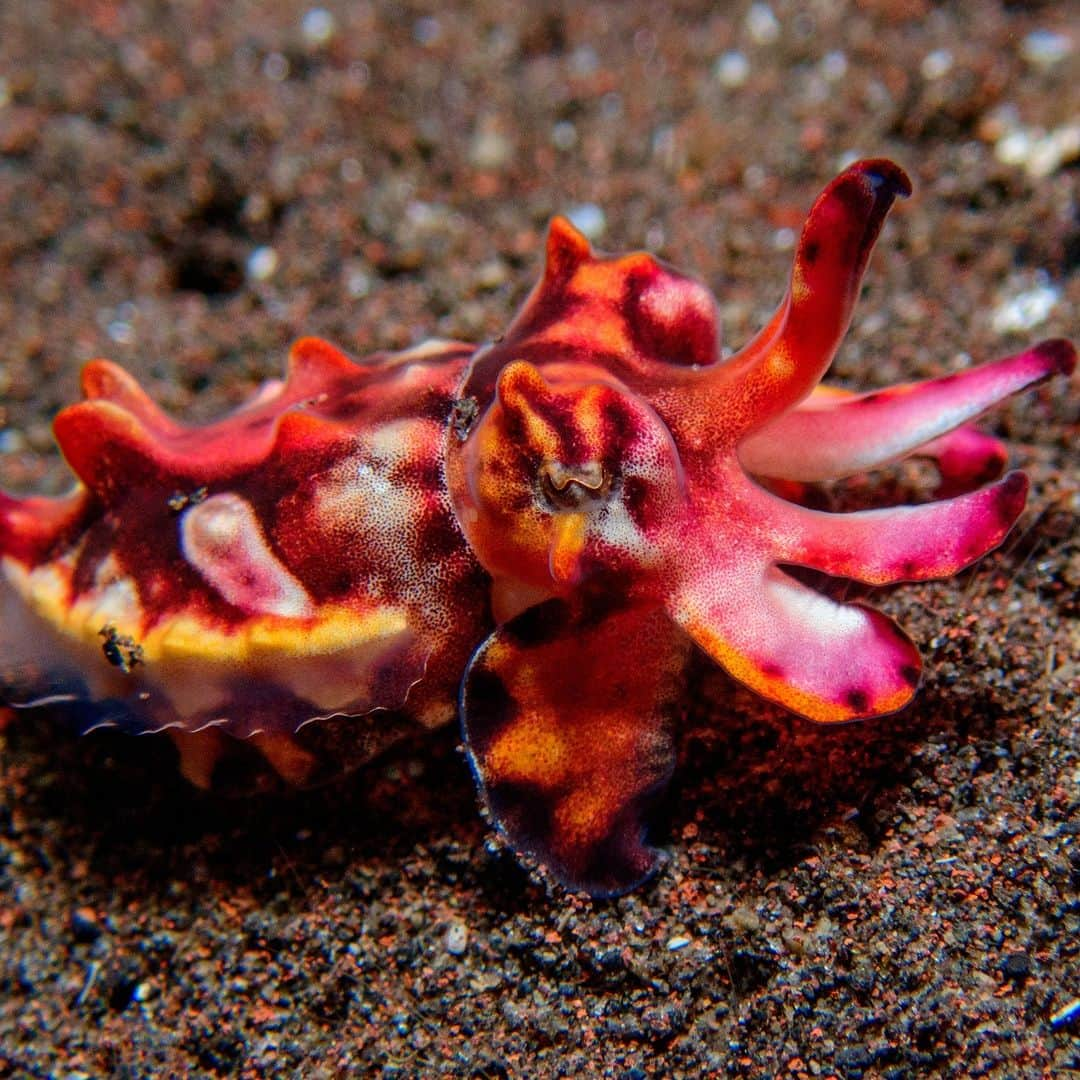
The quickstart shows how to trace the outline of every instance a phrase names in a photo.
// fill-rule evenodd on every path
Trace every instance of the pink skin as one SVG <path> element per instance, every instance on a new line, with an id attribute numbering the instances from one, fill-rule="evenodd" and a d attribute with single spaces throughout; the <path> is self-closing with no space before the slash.
<path id="1" fill-rule="evenodd" d="M 679 535 L 685 554 L 669 604 L 669 611 L 703 649 L 760 694 L 822 722 L 844 721 L 896 710 L 909 701 L 918 683 L 919 655 L 889 620 L 868 609 L 834 603 L 783 573 L 782 564 L 795 564 L 874 585 L 947 576 L 968 565 L 1002 540 L 1024 504 L 1028 484 L 1022 474 L 1014 472 L 995 485 L 947 501 L 846 514 L 830 514 L 806 509 L 769 494 L 730 466 L 720 488 L 727 527 L 723 534 L 706 529 L 696 543 L 688 543 L 685 525 Z"/>
<path id="2" fill-rule="evenodd" d="M 892 203 L 911 192 L 907 176 L 892 162 L 871 159 L 850 166 L 813 203 L 796 251 L 788 293 L 767 325 L 730 359 L 721 360 L 715 303 L 705 286 L 643 255 L 601 256 L 562 218 L 549 230 L 546 271 L 503 337 L 483 347 L 439 342 L 357 364 L 326 343 L 306 338 L 294 345 L 286 378 L 268 383 L 247 406 L 206 427 L 190 428 L 165 415 L 126 373 L 101 360 L 85 369 L 84 400 L 56 416 L 55 435 L 79 482 L 64 499 L 0 498 L 0 700 L 16 707 L 67 702 L 81 727 L 174 732 L 185 776 L 207 786 L 231 736 L 246 739 L 288 783 L 308 782 L 318 764 L 306 736 L 333 717 L 362 760 L 413 724 L 430 728 L 460 713 L 466 747 L 487 812 L 508 844 L 568 885 L 600 896 L 629 890 L 654 872 L 662 856 L 645 841 L 645 813 L 675 764 L 669 721 L 692 642 L 761 696 L 821 723 L 893 713 L 913 698 L 922 670 L 916 646 L 881 612 L 828 598 L 787 572 L 793 565 L 875 585 L 952 575 L 1000 543 L 1024 507 L 1028 482 L 1017 472 L 981 489 L 1005 467 L 1004 447 L 969 423 L 996 402 L 1075 366 L 1073 346 L 1057 340 L 949 377 L 858 395 L 818 387 L 847 329 L 873 245 Z M 935 460 L 950 500 L 845 514 L 822 514 L 771 493 L 869 470 L 916 453 Z"/>
<path id="3" fill-rule="evenodd" d="M 934 494 L 945 498 L 966 491 L 998 477 L 1003 471 L 1008 460 L 1008 451 L 1004 443 L 972 426 L 964 426 L 922 445 L 912 455 L 933 460 L 939 473 L 939 482 Z"/>
<path id="4" fill-rule="evenodd" d="M 499 373 L 511 359 L 527 359 L 547 377 L 571 378 L 573 362 L 601 366 L 650 403 L 678 449 L 684 498 L 655 506 L 648 488 L 637 513 L 658 526 L 649 539 L 661 558 L 639 560 L 633 596 L 660 601 L 675 624 L 733 675 L 765 697 L 820 722 L 845 721 L 893 712 L 912 700 L 922 667 L 916 647 L 888 618 L 864 606 L 836 603 L 783 572 L 787 563 L 876 584 L 948 576 L 999 544 L 1023 508 L 1028 484 L 1018 473 L 978 492 L 965 489 L 1002 465 L 999 443 L 960 426 L 1003 397 L 1072 367 L 1075 353 L 1065 342 L 1048 342 L 1020 356 L 954 378 L 857 399 L 815 391 L 850 320 L 869 251 L 892 200 L 908 191 L 907 177 L 886 162 L 854 165 L 816 201 L 798 247 L 789 295 L 765 328 L 727 362 L 718 359 L 718 334 L 698 285 L 652 262 L 597 258 L 561 225 L 551 231 L 548 271 L 503 340 L 480 353 L 465 386 L 497 418 Z M 843 515 L 818 514 L 767 494 L 746 472 L 797 483 L 878 466 L 914 452 L 936 458 L 944 481 L 963 494 L 945 502 Z M 524 614 L 493 634 L 483 660 L 466 675 L 465 731 L 487 745 L 494 721 L 481 702 L 511 698 L 553 643 L 550 629 L 535 646 Z M 544 832 L 527 810 L 540 796 L 507 784 L 502 757 L 472 748 L 469 755 L 489 809 L 509 843 L 554 867 L 564 864 L 565 841 L 552 824 Z M 566 418 L 575 461 L 600 461 L 605 447 L 589 445 L 587 412 Z M 607 550 L 599 511 L 582 531 L 586 552 Z M 634 883 L 645 849 L 638 845 L 622 867 L 624 888 Z M 500 705 L 496 724 L 509 739 L 523 720 Z M 623 836 L 641 827 L 640 805 L 628 797 Z M 565 623 L 561 633 L 583 639 L 587 624 L 582 615 Z M 578 580 L 581 591 L 604 588 L 602 572 Z M 606 512 L 626 500 L 616 484 L 603 502 Z M 626 660 L 612 643 L 610 680 Z M 485 531 L 481 521 L 465 529 L 471 540 Z M 585 723 L 587 718 L 566 713 L 563 723 Z M 600 593 L 591 603 L 601 611 L 607 602 Z M 811 464 L 801 472 L 804 451 Z"/>
<path id="5" fill-rule="evenodd" d="M 871 470 L 918 452 L 938 459 L 950 477 L 982 477 L 1000 459 L 999 444 L 970 429 L 955 430 L 1005 398 L 1071 369 L 1074 354 L 1070 343 L 1052 339 L 1023 352 L 952 375 L 857 396 L 831 390 L 813 394 L 797 408 L 777 419 L 741 444 L 739 457 L 746 470 L 758 475 L 807 482 L 829 480 Z"/>

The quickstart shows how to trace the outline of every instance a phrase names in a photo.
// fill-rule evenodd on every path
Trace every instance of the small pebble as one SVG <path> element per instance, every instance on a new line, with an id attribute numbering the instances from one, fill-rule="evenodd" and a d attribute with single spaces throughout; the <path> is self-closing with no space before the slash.
<path id="1" fill-rule="evenodd" d="M 777 41 L 780 35 L 780 25 L 770 5 L 766 3 L 753 3 L 748 10 L 746 18 L 746 24 L 748 32 L 753 41 L 760 45 L 772 44 Z"/>
<path id="2" fill-rule="evenodd" d="M 413 25 L 413 39 L 422 46 L 431 46 L 438 42 L 442 35 L 442 26 L 438 18 L 431 16 L 424 16 L 416 20 Z"/>
<path id="3" fill-rule="evenodd" d="M 1006 130 L 1004 134 L 996 141 L 994 149 L 995 156 L 1001 163 L 1009 165 L 1024 165 L 1030 157 L 1034 141 L 1033 137 L 1026 129 L 1016 128 Z"/>
<path id="4" fill-rule="evenodd" d="M 15 453 L 26 449 L 28 445 L 27 439 L 20 431 L 10 428 L 0 431 L 0 453 Z"/>
<path id="5" fill-rule="evenodd" d="M 678 142 L 674 127 L 670 125 L 662 125 L 654 131 L 651 142 L 653 155 L 662 163 L 664 168 L 672 168 L 676 157 Z"/>
<path id="6" fill-rule="evenodd" d="M 574 226 L 590 240 L 594 240 L 602 236 L 606 228 L 606 218 L 604 212 L 596 203 L 586 203 L 573 206 L 566 212 L 566 216 Z"/>
<path id="7" fill-rule="evenodd" d="M 70 927 L 75 940 L 82 943 L 88 943 L 96 940 L 102 934 L 102 927 L 97 914 L 92 908 L 84 906 L 72 910 L 70 917 Z"/>
<path id="8" fill-rule="evenodd" d="M 1023 59 L 1035 67 L 1048 69 L 1067 57 L 1072 50 L 1072 41 L 1066 35 L 1045 29 L 1038 29 L 1029 33 L 1023 40 L 1020 51 Z"/>
<path id="9" fill-rule="evenodd" d="M 724 87 L 735 88 L 745 84 L 751 70 L 749 61 L 743 53 L 736 50 L 731 50 L 718 57 L 713 66 L 713 74 Z"/>
<path id="10" fill-rule="evenodd" d="M 1026 980 L 1031 974 L 1031 962 L 1029 957 L 1022 953 L 1011 953 L 1001 961 L 1000 970 L 1006 979 L 1017 981 Z"/>
<path id="11" fill-rule="evenodd" d="M 596 52 L 590 45 L 583 45 L 575 49 L 571 54 L 569 61 L 571 72 L 578 76 L 588 76 L 594 74 L 599 64 L 599 60 Z"/>
<path id="12" fill-rule="evenodd" d="M 1036 140 L 1032 147 L 1025 166 L 1028 176 L 1033 179 L 1043 179 L 1058 171 L 1062 166 L 1076 160 L 1080 155 L 1080 123 L 1072 123 L 1061 127 Z"/>
<path id="13" fill-rule="evenodd" d="M 946 48 L 933 51 L 925 56 L 920 66 L 920 72 L 923 78 L 929 81 L 937 80 L 947 74 L 952 67 L 954 61 L 953 54 Z"/>
<path id="14" fill-rule="evenodd" d="M 568 121 L 559 121 L 552 127 L 551 141 L 556 148 L 562 150 L 570 150 L 576 143 L 578 138 L 576 126 Z"/>
<path id="15" fill-rule="evenodd" d="M 773 238 L 773 246 L 776 251 L 789 251 L 794 248 L 797 236 L 796 231 L 789 227 L 783 227 L 774 231 Z"/>
<path id="16" fill-rule="evenodd" d="M 753 192 L 761 190 L 767 179 L 768 175 L 765 169 L 760 165 L 755 163 L 749 165 L 743 170 L 742 177 L 743 184 L 748 191 Z"/>
<path id="17" fill-rule="evenodd" d="M 364 176 L 364 171 L 362 162 L 358 159 L 354 157 L 346 157 L 341 162 L 339 168 L 339 173 L 342 179 L 345 183 L 354 184 L 360 182 Z"/>
<path id="18" fill-rule="evenodd" d="M 848 68 L 848 62 L 845 53 L 837 49 L 828 53 L 822 60 L 820 66 L 821 73 L 828 82 L 835 82 L 840 80 L 846 75 Z"/>
<path id="19" fill-rule="evenodd" d="M 1023 167 L 1030 178 L 1036 180 L 1043 179 L 1058 171 L 1062 166 L 1076 160 L 1080 155 L 1080 121 L 1066 124 L 1049 132 L 1017 126 L 1015 115 L 1007 110 L 998 110 L 988 121 L 985 129 L 988 136 L 995 139 L 994 150 L 995 157 L 1004 164 Z"/>
<path id="20" fill-rule="evenodd" d="M 444 936 L 444 944 L 446 949 L 451 955 L 460 956 L 466 951 L 468 943 L 468 929 L 462 922 L 454 922 L 447 929 Z"/>
<path id="21" fill-rule="evenodd" d="M 624 109 L 624 104 L 622 96 L 614 90 L 603 95 L 600 102 L 600 112 L 602 117 L 609 122 L 618 120 L 623 115 Z"/>
<path id="22" fill-rule="evenodd" d="M 345 279 L 345 287 L 350 296 L 357 299 L 365 297 L 371 292 L 372 284 L 371 275 L 361 267 L 351 267 L 346 270 Z"/>
<path id="23" fill-rule="evenodd" d="M 305 42 L 310 47 L 320 47 L 329 43 L 336 34 L 336 21 L 332 13 L 323 7 L 316 7 L 308 10 L 303 16 L 301 22 L 301 32 Z"/>
<path id="24" fill-rule="evenodd" d="M 1014 103 L 1006 102 L 987 111 L 979 120 L 977 126 L 977 133 L 984 142 L 995 142 L 1019 126 L 1019 112 Z"/>
<path id="25" fill-rule="evenodd" d="M 110 339 L 118 344 L 125 345 L 130 345 L 134 343 L 135 339 L 135 334 L 133 326 L 130 322 L 120 319 L 115 319 L 109 322 L 106 331 Z"/>
<path id="26" fill-rule="evenodd" d="M 513 153 L 513 143 L 490 121 L 481 123 L 480 129 L 475 133 L 470 143 L 469 152 L 469 163 L 479 169 L 497 169 L 507 164 Z"/>
<path id="27" fill-rule="evenodd" d="M 995 333 L 1001 334 L 1027 331 L 1045 322 L 1060 298 L 1061 293 L 1060 289 L 1047 283 L 1043 283 L 1005 300 L 991 314 L 991 326 Z"/>
<path id="28" fill-rule="evenodd" d="M 500 259 L 495 258 L 482 263 L 477 269 L 474 281 L 477 288 L 485 290 L 494 290 L 505 284 L 508 279 L 508 270 L 506 264 Z"/>
<path id="29" fill-rule="evenodd" d="M 256 224 L 266 221 L 269 217 L 272 208 L 269 197 L 263 192 L 257 191 L 248 195 L 243 204 L 243 216 L 245 221 Z"/>
<path id="30" fill-rule="evenodd" d="M 257 282 L 266 281 L 276 272 L 279 262 L 279 257 L 274 248 L 267 246 L 260 246 L 251 253 L 247 261 L 246 271 L 249 279 Z"/>
<path id="31" fill-rule="evenodd" d="M 761 919 L 752 909 L 745 906 L 739 906 L 723 919 L 724 924 L 734 930 L 746 933 L 755 933 L 761 928 Z"/>
<path id="32" fill-rule="evenodd" d="M 290 67 L 288 59 L 282 54 L 278 52 L 272 52 L 265 58 L 262 69 L 265 76 L 273 82 L 282 82 L 289 77 Z"/>
<path id="33" fill-rule="evenodd" d="M 667 950 L 671 952 L 679 951 L 685 948 L 691 943 L 691 938 L 684 936 L 673 936 L 667 943 Z"/>

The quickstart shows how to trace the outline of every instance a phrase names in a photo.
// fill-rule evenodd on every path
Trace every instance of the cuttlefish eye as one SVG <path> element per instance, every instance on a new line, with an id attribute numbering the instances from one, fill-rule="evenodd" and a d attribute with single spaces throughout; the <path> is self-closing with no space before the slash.
<path id="1" fill-rule="evenodd" d="M 674 503 L 683 499 L 682 470 L 670 432 L 652 408 L 604 371 L 579 363 L 551 364 L 541 369 L 527 362 L 509 363 L 498 379 L 495 399 L 472 433 L 463 451 L 465 489 L 454 493 L 470 544 L 491 574 L 549 592 L 562 592 L 599 574 L 646 570 L 660 559 L 660 537 Z"/>
<path id="2" fill-rule="evenodd" d="M 601 462 L 592 460 L 575 467 L 569 467 L 558 461 L 544 461 L 539 468 L 540 490 L 553 509 L 578 510 L 587 508 L 593 503 L 607 500 L 611 492 L 612 475 L 606 470 Z"/>

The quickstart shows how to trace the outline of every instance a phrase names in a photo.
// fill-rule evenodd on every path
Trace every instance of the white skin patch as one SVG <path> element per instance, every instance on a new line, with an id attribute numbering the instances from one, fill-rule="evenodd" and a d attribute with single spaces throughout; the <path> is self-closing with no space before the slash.
<path id="1" fill-rule="evenodd" d="M 305 589 L 280 561 L 269 547 L 253 509 L 245 500 L 234 494 L 222 493 L 186 510 L 181 519 L 181 546 L 185 559 L 226 601 L 248 613 L 300 618 L 314 615 L 314 606 Z"/>
<path id="2" fill-rule="evenodd" d="M 359 440 L 357 455 L 343 462 L 320 485 L 311 507 L 315 517 L 339 523 L 352 533 L 355 542 L 380 555 L 379 564 L 392 569 L 392 576 L 376 575 L 366 583 L 370 597 L 378 599 L 389 593 L 402 602 L 435 603 L 431 593 L 438 575 L 438 565 L 421 559 L 416 547 L 418 540 L 416 522 L 425 491 L 405 486 L 393 479 L 397 470 L 409 463 L 417 448 L 430 442 L 431 422 L 402 419 L 376 427 L 365 440 Z"/>
<path id="3" fill-rule="evenodd" d="M 647 500 L 651 506 L 667 507 L 674 513 L 683 498 L 681 468 L 674 445 L 665 431 L 661 433 L 650 433 L 651 437 L 634 447 L 622 462 L 624 478 L 643 481 L 647 486 Z M 604 544 L 630 557 L 643 569 L 657 565 L 665 558 L 666 553 L 639 530 L 623 501 L 614 497 L 605 503 L 596 515 L 596 533 Z"/>
<path id="4" fill-rule="evenodd" d="M 684 279 L 676 281 L 660 278 L 649 285 L 639 298 L 640 309 L 656 322 L 663 325 L 673 325 L 691 313 L 695 314 L 704 322 L 713 322 L 715 306 L 712 296 L 704 286 Z"/>
<path id="5" fill-rule="evenodd" d="M 865 616 L 861 609 L 849 605 L 836 603 L 808 588 L 801 588 L 786 581 L 776 569 L 769 571 L 766 581 L 767 591 L 782 607 L 785 616 L 806 638 L 818 640 L 825 647 L 834 642 L 841 644 L 855 635 L 864 627 Z"/>
<path id="6" fill-rule="evenodd" d="M 96 591 L 89 599 L 93 605 L 89 618 L 89 622 L 114 623 L 124 626 L 136 625 L 141 613 L 139 601 L 134 582 L 129 577 L 110 582 L 105 588 Z"/>

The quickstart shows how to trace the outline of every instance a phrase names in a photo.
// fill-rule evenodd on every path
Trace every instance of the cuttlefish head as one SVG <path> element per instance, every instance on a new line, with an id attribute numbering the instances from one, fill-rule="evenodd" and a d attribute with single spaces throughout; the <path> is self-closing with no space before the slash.
<path id="1" fill-rule="evenodd" d="M 494 399 L 462 447 L 459 477 L 451 476 L 451 488 L 467 538 L 482 563 L 494 575 L 555 596 L 617 578 L 627 591 L 645 585 L 663 557 L 664 539 L 683 499 L 683 473 L 671 434 L 652 407 L 602 370 L 583 363 L 557 363 L 539 367 L 520 361 L 508 364 L 499 375 Z"/>

